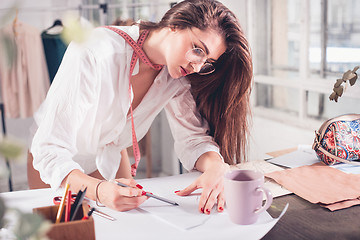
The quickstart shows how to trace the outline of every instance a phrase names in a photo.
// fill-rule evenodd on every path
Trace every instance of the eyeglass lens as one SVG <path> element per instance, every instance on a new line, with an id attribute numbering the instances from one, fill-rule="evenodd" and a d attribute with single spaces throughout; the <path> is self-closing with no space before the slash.
<path id="1" fill-rule="evenodd" d="M 200 74 L 207 74 L 211 73 L 215 71 L 215 69 L 213 65 L 209 63 L 205 63 L 201 68 L 199 72 L 197 73 Z"/>
<path id="2" fill-rule="evenodd" d="M 206 61 L 206 56 L 202 49 L 198 48 L 194 48 L 187 52 L 186 58 L 190 61 L 194 63 L 202 63 Z"/>
<path id="3" fill-rule="evenodd" d="M 187 52 L 186 57 L 189 61 L 196 64 L 203 63 L 205 64 L 203 65 L 198 73 L 201 74 L 207 74 L 212 73 L 215 69 L 213 65 L 205 62 L 207 58 L 207 57 L 203 50 L 199 48 L 194 48 Z"/>

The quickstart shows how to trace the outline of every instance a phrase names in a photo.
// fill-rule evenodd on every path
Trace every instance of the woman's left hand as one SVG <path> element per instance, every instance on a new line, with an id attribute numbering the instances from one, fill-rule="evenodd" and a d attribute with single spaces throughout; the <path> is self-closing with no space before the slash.
<path id="1" fill-rule="evenodd" d="M 223 177 L 225 173 L 229 168 L 229 165 L 222 162 L 222 160 L 214 160 L 213 156 L 214 157 L 219 158 L 216 152 L 216 155 L 210 154 L 211 157 L 206 153 L 199 158 L 196 165 L 196 168 L 201 171 L 203 170 L 203 174 L 199 177 L 190 185 L 186 188 L 180 191 L 177 191 L 176 194 L 180 196 L 185 196 L 190 194 L 196 190 L 201 188 L 202 192 L 199 203 L 199 211 L 206 214 L 210 214 L 212 209 L 215 204 L 217 204 L 217 210 L 221 213 L 224 209 L 225 201 L 224 192 Z M 208 156 L 203 156 L 206 154 Z"/>

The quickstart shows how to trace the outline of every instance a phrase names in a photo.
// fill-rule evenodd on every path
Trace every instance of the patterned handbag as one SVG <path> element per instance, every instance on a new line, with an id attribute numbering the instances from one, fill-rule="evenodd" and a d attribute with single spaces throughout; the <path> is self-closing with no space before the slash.
<path id="1" fill-rule="evenodd" d="M 326 164 L 329 165 L 342 162 L 351 164 L 360 165 L 360 162 L 356 160 L 360 160 L 360 114 L 348 114 L 340 116 L 328 120 L 322 124 L 318 131 L 315 131 L 315 137 L 314 142 L 312 147 L 316 152 L 318 158 Z"/>

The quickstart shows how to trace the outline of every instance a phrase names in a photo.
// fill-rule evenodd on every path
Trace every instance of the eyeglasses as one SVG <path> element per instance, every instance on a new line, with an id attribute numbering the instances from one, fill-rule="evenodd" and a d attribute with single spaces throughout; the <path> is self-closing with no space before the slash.
<path id="1" fill-rule="evenodd" d="M 206 75 L 211 73 L 215 71 L 215 68 L 211 63 L 207 62 L 208 57 L 207 56 L 205 52 L 202 49 L 195 46 L 193 40 L 191 36 L 191 34 L 189 34 L 192 42 L 193 48 L 187 51 L 186 55 L 185 53 L 185 58 L 190 62 L 194 64 L 203 64 L 200 69 L 197 73 L 201 75 Z"/>

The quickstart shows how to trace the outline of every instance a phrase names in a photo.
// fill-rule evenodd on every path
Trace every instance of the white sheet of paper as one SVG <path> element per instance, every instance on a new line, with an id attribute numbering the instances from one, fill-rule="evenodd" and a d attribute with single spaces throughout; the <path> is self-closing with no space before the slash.
<path id="1" fill-rule="evenodd" d="M 331 167 L 335 168 L 346 173 L 356 174 L 360 174 L 360 166 L 358 165 L 348 164 L 344 163 L 340 163 L 340 164 L 331 165 Z"/>
<path id="2" fill-rule="evenodd" d="M 151 213 L 175 227 L 186 230 L 205 223 L 212 215 L 201 214 L 198 210 L 198 205 L 201 191 L 197 191 L 189 196 L 183 197 L 178 196 L 174 193 L 176 190 L 180 190 L 191 184 L 201 173 L 195 172 L 187 174 L 169 177 L 163 177 L 159 182 L 159 179 L 150 179 L 142 180 L 141 183 L 145 190 L 174 201 L 180 205 L 178 206 L 174 206 L 152 198 L 149 199 L 140 206 L 141 209 Z M 153 182 L 156 181 L 156 184 Z"/>
<path id="3" fill-rule="evenodd" d="M 140 206 L 140 209 L 132 210 L 151 214 L 157 218 L 179 229 L 195 233 L 202 233 L 202 235 L 207 235 L 208 239 L 226 239 L 223 235 L 233 238 L 236 236 L 240 239 L 242 235 L 248 239 L 258 239 L 265 235 L 276 223 L 282 215 L 278 218 L 274 219 L 266 212 L 261 213 L 257 222 L 254 224 L 246 226 L 237 225 L 231 222 L 226 209 L 223 213 L 218 213 L 214 207 L 212 213 L 208 215 L 203 214 L 198 211 L 198 204 L 201 191 L 197 191 L 191 195 L 181 197 L 176 195 L 174 191 L 183 189 L 192 183 L 201 174 L 196 172 L 175 176 L 152 179 L 146 179 L 139 181 L 146 191 L 150 191 L 157 195 L 167 198 L 178 203 L 180 206 L 174 206 L 154 199 L 150 199 Z M 213 229 L 217 229 L 215 236 Z"/>
<path id="4" fill-rule="evenodd" d="M 147 239 L 196 240 L 202 239 L 211 240 L 217 240 L 221 239 L 232 240 L 244 239 L 249 240 L 256 240 L 260 239 L 274 227 L 278 221 L 286 212 L 288 205 L 286 205 L 279 217 L 274 219 L 266 212 L 261 214 L 257 222 L 251 225 L 238 225 L 231 222 L 226 211 L 222 213 L 212 215 L 203 223 L 193 228 L 185 230 L 178 227 L 174 227 L 174 223 L 168 222 L 175 218 L 168 219 L 148 209 L 144 210 L 141 208 L 125 212 L 119 212 L 106 208 L 100 209 L 118 220 L 113 222 L 97 216 L 93 216 L 95 220 L 95 225 L 96 239 L 116 240 L 120 238 Z M 189 217 L 184 220 L 189 222 Z M 100 235 L 100 230 L 103 235 Z"/>
<path id="5" fill-rule="evenodd" d="M 266 161 L 277 165 L 278 165 L 290 168 L 293 168 L 307 165 L 311 165 L 315 163 L 320 162 L 319 161 L 314 150 L 298 150 L 278 157 L 276 157 Z"/>

